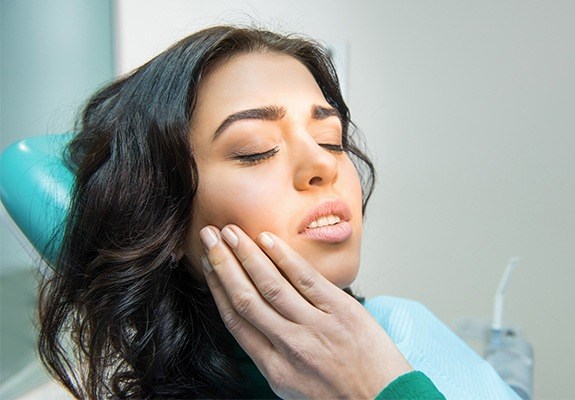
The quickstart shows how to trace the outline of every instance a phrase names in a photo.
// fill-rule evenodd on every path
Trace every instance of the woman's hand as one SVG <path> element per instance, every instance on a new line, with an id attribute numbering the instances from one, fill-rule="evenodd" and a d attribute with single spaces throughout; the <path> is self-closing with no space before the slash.
<path id="1" fill-rule="evenodd" d="M 276 236 L 268 233 L 259 234 L 255 244 L 238 226 L 229 225 L 220 232 L 212 226 L 203 229 L 200 234 L 208 255 L 203 260 L 206 279 L 225 325 L 268 380 L 274 392 L 283 398 L 373 398 L 391 381 L 412 369 L 382 328 L 356 300 L 329 282 L 283 241 Z"/>

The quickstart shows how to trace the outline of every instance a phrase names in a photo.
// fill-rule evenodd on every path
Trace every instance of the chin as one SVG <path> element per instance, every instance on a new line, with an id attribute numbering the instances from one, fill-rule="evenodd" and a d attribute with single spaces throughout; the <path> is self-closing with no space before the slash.
<path id="1" fill-rule="evenodd" d="M 359 272 L 360 258 L 359 244 L 356 241 L 348 243 L 344 246 L 330 244 L 303 248 L 293 247 L 313 267 L 323 276 L 333 284 L 342 289 L 350 286 L 355 280 Z"/>
<path id="2" fill-rule="evenodd" d="M 317 265 L 316 269 L 328 280 L 333 284 L 342 289 L 350 286 L 355 280 L 358 274 L 359 266 L 359 260 L 356 258 L 344 260 L 340 257 L 330 261 L 331 256 L 327 259 L 322 259 Z M 314 265 L 313 261 L 311 264 Z"/>
<path id="3" fill-rule="evenodd" d="M 333 278 L 329 276 L 325 277 L 332 283 L 341 289 L 343 289 L 349 287 L 355 280 L 357 276 L 357 272 L 352 274 L 339 274 Z"/>

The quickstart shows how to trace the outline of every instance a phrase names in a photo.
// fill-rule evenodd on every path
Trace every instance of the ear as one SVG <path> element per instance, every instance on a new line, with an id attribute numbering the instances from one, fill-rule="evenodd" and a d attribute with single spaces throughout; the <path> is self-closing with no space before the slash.
<path id="1" fill-rule="evenodd" d="M 181 245 L 173 252 L 175 261 L 179 262 L 184 256 L 185 253 L 183 245 Z"/>

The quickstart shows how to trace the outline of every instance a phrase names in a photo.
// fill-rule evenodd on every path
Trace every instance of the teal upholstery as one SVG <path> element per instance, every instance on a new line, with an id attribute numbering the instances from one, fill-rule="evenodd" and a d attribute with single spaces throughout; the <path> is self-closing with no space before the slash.
<path id="1" fill-rule="evenodd" d="M 73 183 L 73 173 L 65 166 L 62 156 L 64 148 L 71 139 L 72 134 L 62 134 L 60 135 L 45 135 L 25 139 L 15 143 L 4 150 L 0 156 L 0 198 L 7 212 L 35 248 L 47 261 L 52 262 L 56 255 L 56 251 L 61 242 L 63 230 L 63 224 L 69 204 L 71 190 Z"/>

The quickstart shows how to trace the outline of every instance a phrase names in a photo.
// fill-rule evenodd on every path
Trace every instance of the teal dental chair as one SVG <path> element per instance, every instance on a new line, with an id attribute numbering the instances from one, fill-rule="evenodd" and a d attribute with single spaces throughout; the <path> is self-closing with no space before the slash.
<path id="1" fill-rule="evenodd" d="M 39 254 L 49 263 L 54 262 L 61 240 L 63 225 L 70 199 L 70 193 L 73 182 L 73 174 L 65 165 L 63 161 L 63 152 L 66 145 L 71 139 L 74 134 L 61 134 L 37 136 L 19 141 L 6 148 L 0 156 L 0 198 L 7 212 L 12 219 Z"/>
<path id="2" fill-rule="evenodd" d="M 35 348 L 36 336 L 33 319 L 37 282 L 38 252 L 49 265 L 53 265 L 61 239 L 64 220 L 68 206 L 74 175 L 66 168 L 62 158 L 64 147 L 71 138 L 71 134 L 57 135 L 43 135 L 22 140 L 6 148 L 0 155 L 0 198 L 3 206 L 0 210 L 3 233 L 13 234 L 15 241 L 2 238 L 16 247 L 13 254 L 18 258 L 18 264 L 8 261 L 9 257 L 3 259 L 0 275 L 0 399 L 15 399 L 21 396 L 36 396 L 29 394 L 50 380 L 37 359 Z M 64 393 L 62 398 L 69 398 Z"/>

